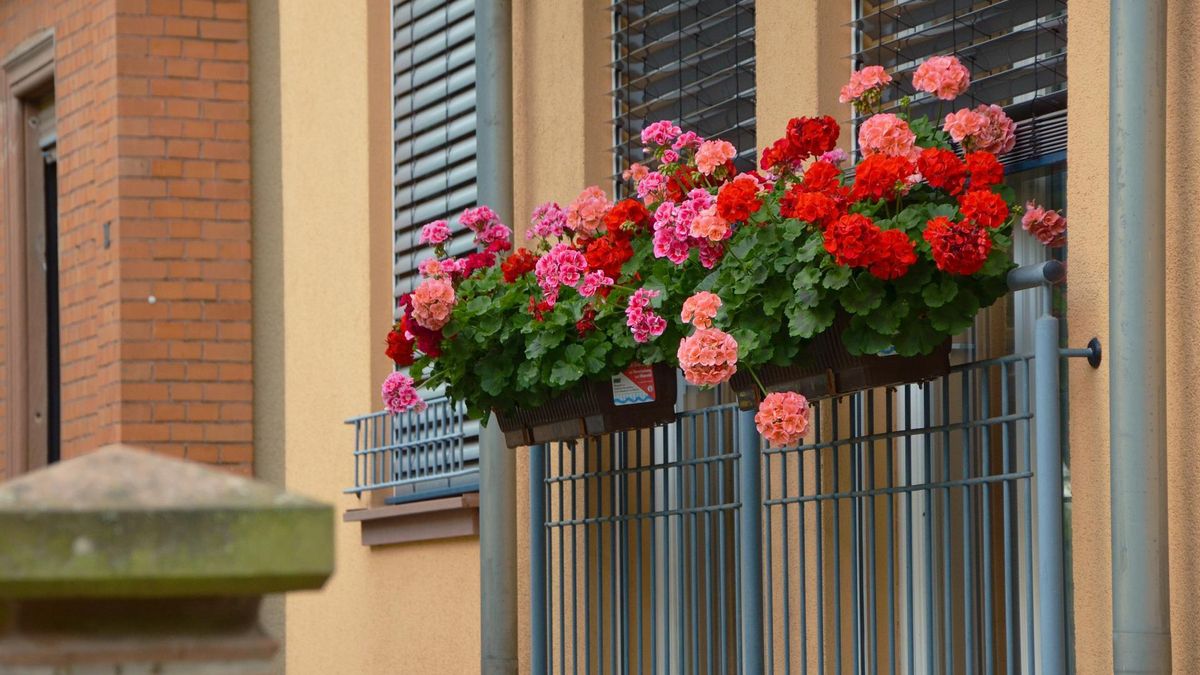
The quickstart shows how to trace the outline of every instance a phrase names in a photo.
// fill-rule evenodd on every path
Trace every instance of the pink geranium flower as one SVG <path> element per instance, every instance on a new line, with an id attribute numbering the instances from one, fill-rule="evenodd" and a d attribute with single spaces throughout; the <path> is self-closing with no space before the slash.
<path id="1" fill-rule="evenodd" d="M 700 328 L 692 335 L 681 340 L 677 352 L 677 356 L 685 378 L 689 383 L 699 386 L 713 386 L 727 381 L 736 371 L 738 344 L 731 335 L 715 328 Z"/>
<path id="2" fill-rule="evenodd" d="M 853 73 L 848 83 L 842 87 L 839 97 L 841 104 L 856 101 L 869 91 L 880 89 L 892 82 L 892 78 L 882 66 L 874 65 L 865 67 Z"/>
<path id="3" fill-rule="evenodd" d="M 451 313 L 455 303 L 455 292 L 453 286 L 443 278 L 432 278 L 424 281 L 416 287 L 411 296 L 412 308 L 412 317 L 419 325 L 430 330 L 439 330 L 449 322 Z"/>
<path id="4" fill-rule="evenodd" d="M 721 140 L 703 141 L 696 152 L 695 159 L 697 168 L 702 174 L 711 175 L 717 167 L 721 166 L 736 156 L 737 152 L 735 147 L 727 141 Z"/>
<path id="5" fill-rule="evenodd" d="M 556 303 L 560 286 L 564 285 L 574 287 L 579 283 L 587 268 L 587 261 L 583 254 L 564 243 L 559 243 L 537 261 L 535 268 L 535 274 L 546 301 L 552 306 Z"/>
<path id="6" fill-rule="evenodd" d="M 537 237 L 545 239 L 562 237 L 567 223 L 567 212 L 556 202 L 550 201 L 540 205 L 533 211 L 530 223 L 531 227 L 527 233 L 527 238 L 531 239 Z"/>
<path id="7" fill-rule="evenodd" d="M 610 287 L 614 284 L 614 280 L 609 277 L 602 271 L 594 271 L 585 275 L 579 286 L 578 291 L 583 297 L 593 297 L 601 288 Z"/>
<path id="8" fill-rule="evenodd" d="M 401 372 L 391 372 L 385 380 L 381 389 L 381 395 L 386 410 L 390 413 L 396 414 L 412 410 L 418 412 L 426 410 L 426 404 L 420 397 L 415 388 L 413 378 Z"/>
<path id="9" fill-rule="evenodd" d="M 858 139 L 864 154 L 881 154 L 894 157 L 901 157 L 914 161 L 919 151 L 915 146 L 916 135 L 911 130 L 906 121 L 894 114 L 884 113 L 871 116 L 861 124 Z"/>
<path id="10" fill-rule="evenodd" d="M 808 428 L 809 418 L 809 403 L 803 395 L 793 392 L 772 392 L 763 399 L 755 416 L 756 426 L 760 434 L 775 446 L 784 446 L 796 444 L 802 439 Z"/>
<path id="11" fill-rule="evenodd" d="M 689 297 L 682 306 L 681 319 L 684 323 L 689 323 L 699 328 L 708 328 L 712 327 L 712 321 L 722 304 L 720 297 L 714 293 L 706 291 L 700 291 Z"/>
<path id="12" fill-rule="evenodd" d="M 603 189 L 597 186 L 589 186 L 573 201 L 567 206 L 567 226 L 577 233 L 588 235 L 593 235 L 601 224 L 604 216 L 611 207 L 610 203 Z"/>
<path id="13" fill-rule="evenodd" d="M 711 241 L 722 241 L 730 236 L 731 230 L 729 222 L 719 216 L 715 205 L 706 208 L 699 212 L 692 221 L 689 234 L 693 237 L 707 239 Z"/>
<path id="14" fill-rule="evenodd" d="M 963 108 L 946 116 L 942 130 L 947 132 L 955 142 L 962 144 L 967 139 L 980 133 L 988 123 L 988 118 L 982 114 L 968 108 Z"/>
<path id="15" fill-rule="evenodd" d="M 655 313 L 651 306 L 652 299 L 661 295 L 658 291 L 645 288 L 640 288 L 634 292 L 629 301 L 625 311 L 627 318 L 627 325 L 630 329 L 636 342 L 644 343 L 661 334 L 665 331 L 666 325 L 665 319 Z"/>
<path id="16" fill-rule="evenodd" d="M 502 223 L 499 217 L 490 207 L 485 205 L 472 208 L 465 209 L 459 217 L 459 223 L 463 226 L 477 233 L 481 232 L 494 225 Z"/>
<path id="17" fill-rule="evenodd" d="M 450 230 L 448 224 L 445 220 L 436 220 L 423 226 L 420 235 L 420 242 L 433 245 L 441 244 L 448 240 L 450 236 Z"/>
<path id="18" fill-rule="evenodd" d="M 915 89 L 929 93 L 943 100 L 952 100 L 966 91 L 970 83 L 970 72 L 955 56 L 936 56 L 928 59 L 919 66 L 913 76 L 912 81 Z"/>
<path id="19" fill-rule="evenodd" d="M 648 175 L 650 170 L 646 165 L 639 163 L 632 163 L 626 170 L 622 172 L 622 179 L 628 181 L 639 182 Z"/>
<path id="20" fill-rule="evenodd" d="M 1011 151 L 1015 145 L 1015 122 L 1004 113 L 1003 109 L 995 105 L 980 105 L 973 109 L 962 109 L 946 116 L 943 128 L 955 142 L 959 143 L 968 151 L 986 151 L 997 155 Z"/>
<path id="21" fill-rule="evenodd" d="M 641 132 L 641 140 L 644 145 L 667 146 L 683 131 L 678 126 L 671 122 L 666 120 L 662 120 L 647 125 Z"/>
<path id="22" fill-rule="evenodd" d="M 1032 201 L 1026 203 L 1026 211 L 1021 220 L 1022 228 L 1031 234 L 1043 244 L 1049 247 L 1056 247 L 1064 244 L 1068 220 L 1057 211 L 1044 208 Z"/>

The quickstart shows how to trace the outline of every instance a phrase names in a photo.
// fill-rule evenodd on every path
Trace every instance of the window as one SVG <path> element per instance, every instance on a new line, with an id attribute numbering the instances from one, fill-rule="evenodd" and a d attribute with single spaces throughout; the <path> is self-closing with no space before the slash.
<path id="1" fill-rule="evenodd" d="M 999 104 L 1018 124 L 1017 147 L 1002 159 L 1008 164 L 1043 159 L 1065 151 L 1067 90 L 1066 67 L 1067 0 L 854 0 L 855 45 L 852 57 L 855 68 L 876 64 L 885 67 L 896 81 L 884 94 L 885 109 L 895 109 L 903 96 L 911 96 L 913 115 L 943 116 L 952 110 L 927 94 L 916 95 L 911 86 L 911 74 L 920 63 L 930 56 L 953 53 L 972 71 L 972 85 L 966 96 L 953 105 Z"/>
<path id="2" fill-rule="evenodd" d="M 419 242 L 420 226 L 436 219 L 452 220 L 462 209 L 476 204 L 475 34 L 474 1 L 393 0 L 394 226 L 394 297 L 412 290 L 418 281 L 417 266 L 434 252 Z M 377 468 L 388 475 L 360 476 L 361 483 L 385 486 L 392 490 L 391 503 L 478 490 L 478 423 L 464 418 L 461 408 L 436 397 L 436 392 L 423 392 L 431 407 L 425 415 L 409 414 L 371 422 L 387 437 L 360 438 L 360 449 L 372 449 L 395 460 Z M 450 255 L 462 255 L 472 247 L 469 233 L 462 232 L 446 246 Z"/>
<path id="3" fill-rule="evenodd" d="M 27 44 L 25 49 L 7 58 L 3 64 L 6 87 L 6 141 L 10 160 L 6 186 L 7 268 L 8 345 L 7 368 L 9 399 L 7 476 L 58 462 L 61 452 L 61 370 L 60 366 L 57 136 L 54 89 L 53 33 L 47 32 Z"/>
<path id="4" fill-rule="evenodd" d="M 667 118 L 707 138 L 722 138 L 734 144 L 741 153 L 736 161 L 745 169 L 754 165 L 756 137 L 755 99 L 755 18 L 753 1 L 704 0 L 687 2 L 667 0 L 624 0 L 613 4 L 613 49 L 615 174 L 619 174 L 632 163 L 642 161 L 641 128 L 647 123 Z M 618 184 L 618 193 L 627 187 Z"/>

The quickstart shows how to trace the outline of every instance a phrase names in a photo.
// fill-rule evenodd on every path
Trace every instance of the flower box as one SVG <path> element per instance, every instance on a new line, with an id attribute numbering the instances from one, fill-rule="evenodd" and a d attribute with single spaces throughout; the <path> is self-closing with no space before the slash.
<path id="1" fill-rule="evenodd" d="M 633 365 L 610 381 L 590 380 L 542 405 L 530 408 L 516 408 L 507 412 L 497 412 L 496 416 L 509 448 L 650 427 L 673 421 L 677 387 L 675 369 L 665 364 L 650 366 Z"/>
<path id="2" fill-rule="evenodd" d="M 853 355 L 845 347 L 836 328 L 818 335 L 805 352 L 805 360 L 787 366 L 765 365 L 756 367 L 754 373 L 769 392 L 787 390 L 803 394 L 809 401 L 842 396 L 874 388 L 925 382 L 947 375 L 950 368 L 949 359 L 951 343 L 948 339 L 927 355 L 908 356 L 890 355 Z M 745 409 L 754 409 L 763 397 L 753 378 L 747 372 L 739 372 L 730 379 L 730 386 L 737 394 L 739 406 Z"/>

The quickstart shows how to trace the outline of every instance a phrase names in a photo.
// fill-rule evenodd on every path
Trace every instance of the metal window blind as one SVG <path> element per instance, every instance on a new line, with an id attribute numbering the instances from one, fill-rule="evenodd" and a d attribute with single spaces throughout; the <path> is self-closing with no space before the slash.
<path id="1" fill-rule="evenodd" d="M 421 226 L 439 218 L 452 222 L 460 211 L 476 204 L 475 0 L 393 0 L 393 141 L 394 187 L 393 266 L 395 298 L 411 290 L 419 282 L 418 263 L 434 255 L 432 248 L 419 242 Z M 440 470 L 419 452 L 411 459 L 424 467 L 417 472 L 396 464 L 398 473 L 388 478 L 404 483 L 395 487 L 394 501 L 459 488 L 478 489 L 472 472 L 478 472 L 478 421 L 467 419 L 455 429 L 463 447 L 454 476 Z M 459 230 L 447 246 L 450 255 L 460 256 L 473 248 L 471 233 Z M 401 423 L 391 426 L 391 444 L 411 443 L 419 434 Z M 427 401 L 437 396 L 438 392 L 422 391 Z"/>
<path id="2" fill-rule="evenodd" d="M 438 218 L 453 221 L 455 214 L 476 202 L 475 85 L 475 47 L 474 0 L 393 0 L 394 225 L 394 269 L 396 298 L 415 286 L 417 265 L 434 252 L 419 243 L 420 226 Z M 471 247 L 470 233 L 461 232 L 448 246 L 451 255 L 459 255 Z"/>
<path id="3" fill-rule="evenodd" d="M 613 3 L 613 53 L 615 174 L 619 174 L 632 163 L 643 160 L 640 132 L 645 124 L 667 118 L 705 137 L 727 139 L 739 149 L 738 164 L 749 169 L 755 158 L 755 20 L 753 0 L 625 0 Z M 628 189 L 618 181 L 618 190 Z"/>
<path id="4" fill-rule="evenodd" d="M 942 116 L 965 105 L 1000 104 L 1017 123 L 1017 147 L 1001 159 L 1008 164 L 1043 157 L 1066 150 L 1067 80 L 1066 76 L 1067 0 L 855 0 L 855 50 L 852 56 L 855 68 L 871 65 L 883 65 L 896 80 L 884 93 L 885 108 L 896 109 L 902 96 L 912 96 L 912 115 Z M 952 103 L 941 102 L 923 93 L 916 95 L 911 85 L 911 75 L 919 64 L 930 56 L 954 53 L 972 72 L 972 85 L 966 95 Z"/>

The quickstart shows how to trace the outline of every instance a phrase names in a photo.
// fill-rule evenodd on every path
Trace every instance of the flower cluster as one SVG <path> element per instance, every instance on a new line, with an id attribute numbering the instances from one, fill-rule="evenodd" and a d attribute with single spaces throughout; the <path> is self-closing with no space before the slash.
<path id="1" fill-rule="evenodd" d="M 809 423 L 809 403 L 804 395 L 793 392 L 771 392 L 764 397 L 755 416 L 756 427 L 762 437 L 772 444 L 779 447 L 793 445 L 799 442 L 807 431 Z"/>
<path id="2" fill-rule="evenodd" d="M 891 348 L 903 356 L 930 353 L 1004 293 L 1015 210 L 999 156 L 1015 147 L 1015 126 L 999 106 L 962 106 L 937 121 L 911 115 L 906 101 L 881 112 L 894 76 L 874 65 L 854 72 L 839 98 L 864 116 L 856 131 L 859 162 L 838 145 L 841 127 L 834 116 L 791 118 L 779 139 L 762 149 L 758 167 L 741 166 L 739 148 L 721 138 L 706 139 L 668 119 L 650 123 L 640 132 L 646 159 L 621 172 L 632 198 L 617 200 L 596 185 L 539 205 L 528 222 L 526 247 L 511 251 L 511 232 L 486 205 L 466 209 L 457 221 L 475 243 L 474 252 L 448 257 L 444 245 L 458 236 L 444 220 L 422 227 L 421 239 L 434 253 L 420 262 L 421 283 L 400 300 L 402 315 L 387 336 L 387 355 L 423 383 L 433 381 L 475 413 L 539 404 L 586 381 L 604 381 L 633 363 L 677 363 L 689 383 L 701 386 L 757 381 L 756 367 L 804 360 L 816 337 L 833 329 L 850 354 L 875 354 Z M 801 392 L 770 392 L 759 382 L 764 398 L 755 420 L 762 434 L 775 445 L 798 443 L 807 429 L 809 406 Z M 911 79 L 920 101 L 957 99 L 970 87 L 971 72 L 952 55 L 920 63 Z M 1021 226 L 1046 245 L 1061 245 L 1067 221 L 1057 212 L 1029 203 Z M 389 407 L 416 406 L 398 378 L 388 391 Z"/>
<path id="3" fill-rule="evenodd" d="M 417 392 L 414 385 L 414 380 L 409 376 L 399 371 L 389 374 L 382 385 L 381 394 L 386 410 L 391 413 L 399 413 L 411 410 L 418 412 L 425 410 L 426 405 Z"/>
<path id="4" fill-rule="evenodd" d="M 635 342 L 644 343 L 663 333 L 667 325 L 665 319 L 654 312 L 651 303 L 653 299 L 659 297 L 660 293 L 655 290 L 642 288 L 635 291 L 629 300 L 625 312 L 627 318 L 626 324 L 631 329 Z"/>

